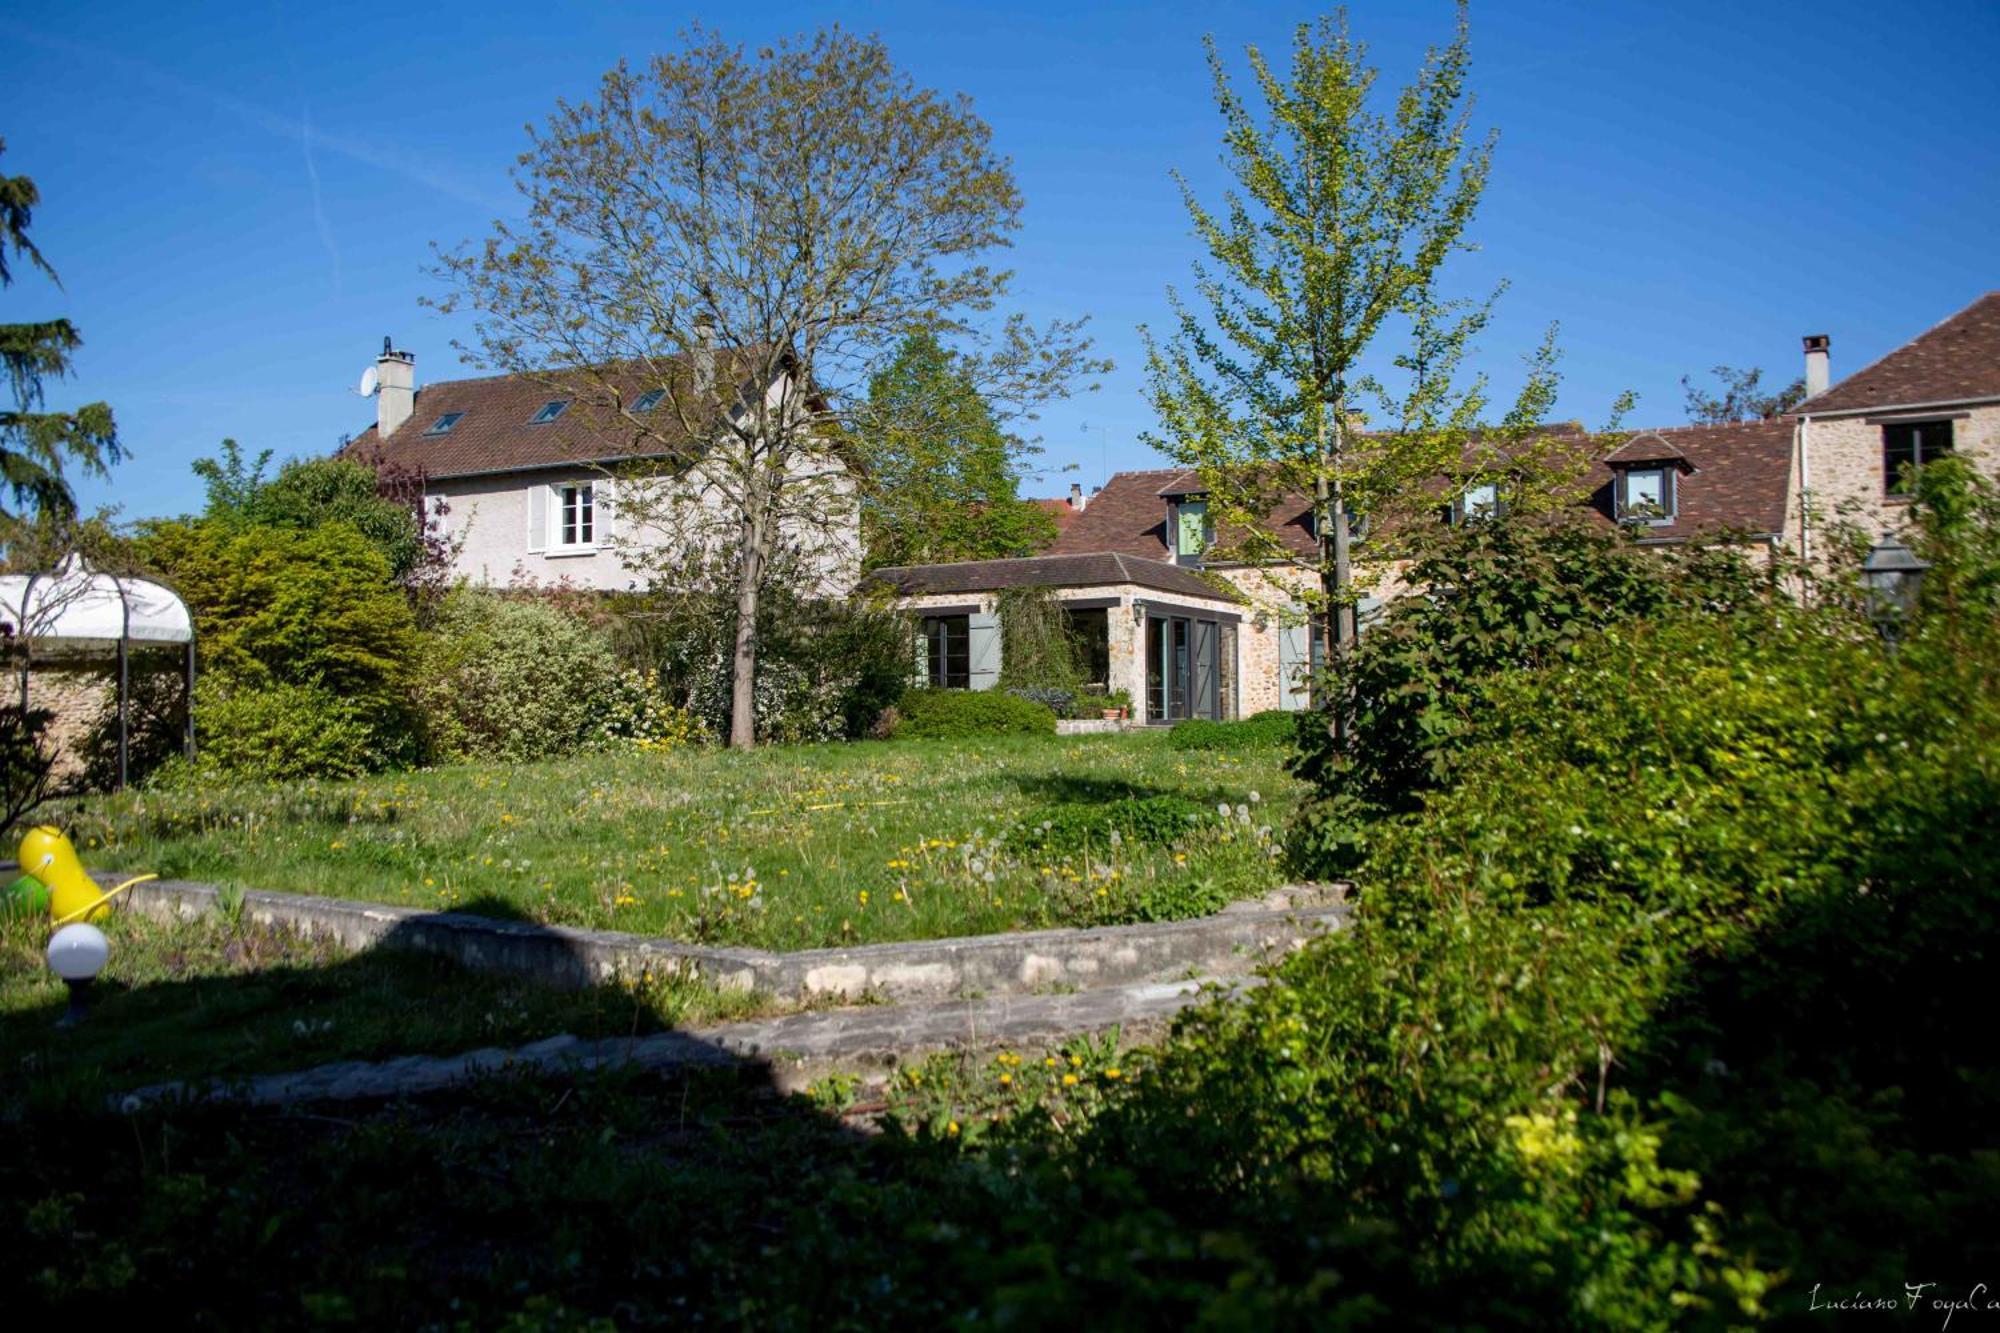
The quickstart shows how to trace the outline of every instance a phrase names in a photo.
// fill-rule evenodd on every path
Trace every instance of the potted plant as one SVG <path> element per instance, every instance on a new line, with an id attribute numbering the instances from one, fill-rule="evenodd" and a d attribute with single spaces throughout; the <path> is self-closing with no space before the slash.
<path id="1" fill-rule="evenodd" d="M 1130 717 L 1131 699 L 1128 691 L 1122 689 L 1110 692 L 1103 698 L 1103 716 L 1109 720 L 1123 720 Z"/>

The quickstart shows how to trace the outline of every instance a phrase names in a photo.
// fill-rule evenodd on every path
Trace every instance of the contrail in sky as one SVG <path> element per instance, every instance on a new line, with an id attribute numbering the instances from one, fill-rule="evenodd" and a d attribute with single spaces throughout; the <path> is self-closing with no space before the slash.
<path id="1" fill-rule="evenodd" d="M 301 139 L 316 229 L 332 263 L 335 297 L 339 297 L 341 282 L 341 259 L 334 232 L 324 209 L 319 176 L 313 154 L 313 134 L 308 106 L 302 109 Z"/>
<path id="2" fill-rule="evenodd" d="M 16 23 L 0 21 L 0 31 L 33 45 L 102 66 L 118 67 L 157 88 L 220 108 L 240 122 L 296 142 L 305 142 L 309 171 L 313 171 L 311 154 L 313 146 L 396 176 L 489 213 L 518 214 L 519 202 L 459 179 L 424 162 L 374 142 L 313 131 L 305 122 L 284 116 L 240 98 L 204 86 L 145 61 L 39 32 Z"/>

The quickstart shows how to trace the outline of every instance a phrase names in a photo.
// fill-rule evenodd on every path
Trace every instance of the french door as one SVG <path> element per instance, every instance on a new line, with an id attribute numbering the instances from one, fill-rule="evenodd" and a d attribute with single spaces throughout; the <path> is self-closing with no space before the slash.
<path id="1" fill-rule="evenodd" d="M 1215 719 L 1223 717 L 1228 706 L 1225 672 L 1233 676 L 1233 664 L 1222 661 L 1225 635 L 1217 621 L 1170 615 L 1148 615 L 1146 641 L 1147 720 L 1153 723 L 1166 723 L 1195 717 Z"/>

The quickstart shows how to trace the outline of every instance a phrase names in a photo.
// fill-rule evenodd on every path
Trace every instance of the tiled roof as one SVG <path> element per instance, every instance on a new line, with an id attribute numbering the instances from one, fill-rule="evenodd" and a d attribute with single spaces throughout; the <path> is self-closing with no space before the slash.
<path id="1" fill-rule="evenodd" d="M 1794 412 L 1806 415 L 1852 412 L 1919 404 L 1935 404 L 2000 397 L 2000 292 L 1990 292 L 1903 346 L 1799 405 Z"/>
<path id="2" fill-rule="evenodd" d="M 1634 436 L 1603 460 L 1607 464 L 1614 465 L 1627 463 L 1664 462 L 1689 463 L 1685 451 L 1666 439 L 1658 430 L 1648 430 Z"/>
<path id="3" fill-rule="evenodd" d="M 524 374 L 442 381 L 418 387 L 412 416 L 383 442 L 372 424 L 346 446 L 345 453 L 369 457 L 437 479 L 664 455 L 687 436 L 678 427 L 678 415 L 663 403 L 648 422 L 661 439 L 619 422 L 606 403 L 595 407 L 580 396 L 559 418 L 542 425 L 530 421 L 545 404 L 565 394 Z M 749 354 L 718 353 L 718 375 L 729 375 L 732 360 L 742 373 Z M 426 433 L 448 413 L 464 414 L 446 434 Z M 621 386 L 629 400 L 655 386 L 635 375 L 630 386 Z M 685 357 L 669 361 L 670 369 L 686 373 Z"/>
<path id="4" fill-rule="evenodd" d="M 1168 593 L 1225 602 L 1236 599 L 1192 571 L 1162 560 L 1138 558 L 1117 551 L 879 568 L 870 576 L 906 596 L 997 591 L 1020 587 L 1082 587 L 1134 585 Z"/>
<path id="5" fill-rule="evenodd" d="M 1675 482 L 1675 521 L 1645 528 L 1640 535 L 1649 538 L 1679 538 L 1727 530 L 1763 534 L 1783 532 L 1790 481 L 1794 427 L 1790 418 L 1724 424 L 1681 427 L 1642 432 L 1675 451 L 1664 455 L 1657 444 L 1638 446 L 1639 458 L 1619 449 L 1591 469 L 1589 507 L 1607 522 L 1614 521 L 1611 459 L 1623 462 L 1680 461 L 1690 473 Z"/>
<path id="6" fill-rule="evenodd" d="M 1074 554 L 1092 552 L 1119 552 L 1158 561 L 1171 557 L 1165 527 L 1167 502 L 1162 489 L 1175 484 L 1187 486 L 1188 471 L 1176 468 L 1115 473 L 1053 545 L 1050 554 Z M 1285 547 L 1303 558 L 1310 558 L 1316 549 L 1309 525 L 1311 506 L 1307 496 L 1287 496 L 1266 517 L 1267 526 L 1277 533 Z"/>
<path id="7" fill-rule="evenodd" d="M 1689 473 L 1678 485 L 1676 521 L 1646 529 L 1646 537 L 1675 538 L 1722 530 L 1774 533 L 1783 529 L 1791 466 L 1793 422 L 1782 419 L 1707 426 L 1674 427 L 1639 432 L 1594 463 L 1587 474 L 1588 507 L 1608 522 L 1613 521 L 1611 462 L 1676 461 Z M 1051 549 L 1053 554 L 1119 552 L 1162 561 L 1170 557 L 1166 527 L 1168 497 L 1187 485 L 1185 470 L 1176 468 L 1115 473 Z M 1266 520 L 1285 548 L 1302 561 L 1314 560 L 1317 548 L 1310 530 L 1311 503 L 1305 495 L 1292 495 L 1273 508 Z"/>
<path id="8" fill-rule="evenodd" d="M 1067 498 L 1037 498 L 1030 501 L 1052 517 L 1058 539 L 1079 516 L 1079 512 Z"/>

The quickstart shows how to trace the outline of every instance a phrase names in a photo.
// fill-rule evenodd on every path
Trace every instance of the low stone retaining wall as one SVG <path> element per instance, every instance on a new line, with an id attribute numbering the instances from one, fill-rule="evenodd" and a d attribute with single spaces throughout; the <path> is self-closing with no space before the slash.
<path id="1" fill-rule="evenodd" d="M 1205 996 L 1237 993 L 1259 983 L 1253 976 L 1212 987 L 1198 981 L 1118 987 L 1068 995 L 996 998 L 900 1006 L 879 1005 L 808 1013 L 630 1038 L 583 1040 L 566 1033 L 513 1049 L 486 1048 L 449 1056 L 413 1055 L 377 1062 L 340 1062 L 302 1071 L 233 1079 L 155 1084 L 111 1099 L 112 1108 L 131 1114 L 153 1104 L 188 1100 L 231 1101 L 257 1105 L 390 1099 L 445 1091 L 481 1078 L 516 1075 L 567 1076 L 603 1068 L 641 1068 L 665 1074 L 734 1063 L 762 1068 L 778 1091 L 800 1092 L 812 1079 L 837 1070 L 877 1085 L 908 1058 L 928 1051 L 1041 1046 L 1078 1034 L 1116 1029 L 1125 1041 L 1149 1035 Z"/>
<path id="2" fill-rule="evenodd" d="M 349 949 L 400 947 L 442 955 L 468 967 L 531 976 L 555 985 L 577 987 L 647 972 L 696 974 L 713 985 L 788 997 L 822 994 L 912 999 L 1014 995 L 1243 974 L 1325 930 L 1343 926 L 1349 912 L 1336 893 L 1296 888 L 1204 918 L 1163 924 L 1051 930 L 777 953 L 756 949 L 707 947 L 620 932 L 567 928 L 333 898 L 254 890 L 245 893 L 241 914 L 249 921 L 331 937 Z M 217 909 L 218 890 L 210 884 L 161 880 L 137 885 L 126 893 L 128 908 L 161 919 L 200 915 Z"/>
<path id="3" fill-rule="evenodd" d="M 1057 719 L 1056 724 L 1056 734 L 1060 736 L 1088 734 L 1107 734 L 1140 729 L 1142 724 L 1126 719 L 1085 718 L 1081 719 Z"/>

